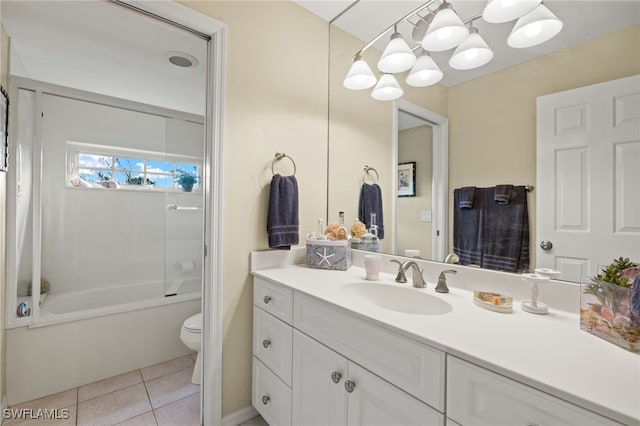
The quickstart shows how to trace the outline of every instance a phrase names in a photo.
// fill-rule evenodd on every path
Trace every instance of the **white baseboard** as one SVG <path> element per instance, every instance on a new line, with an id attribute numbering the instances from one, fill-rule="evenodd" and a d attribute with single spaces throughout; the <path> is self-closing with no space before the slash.
<path id="1" fill-rule="evenodd" d="M 242 409 L 223 417 L 222 422 L 222 426 L 237 426 L 255 417 L 259 414 L 251 405 L 247 407 Z"/>

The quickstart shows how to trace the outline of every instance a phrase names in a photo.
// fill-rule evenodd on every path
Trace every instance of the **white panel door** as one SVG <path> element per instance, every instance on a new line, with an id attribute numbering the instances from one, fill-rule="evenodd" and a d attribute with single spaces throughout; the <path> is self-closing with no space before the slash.
<path id="1" fill-rule="evenodd" d="M 323 345 L 294 329 L 293 346 L 292 416 L 292 424 L 298 426 L 314 425 L 339 426 L 347 424 L 347 394 L 344 384 L 347 379 L 348 367 L 348 362 L 345 358 Z"/>
<path id="2" fill-rule="evenodd" d="M 544 96 L 537 98 L 537 267 L 555 268 L 562 272 L 561 279 L 578 282 L 580 278 L 593 276 L 613 259 L 622 256 L 636 260 L 640 259 L 640 149 L 640 75 Z M 543 242 L 551 242 L 552 248 L 542 248 Z"/>

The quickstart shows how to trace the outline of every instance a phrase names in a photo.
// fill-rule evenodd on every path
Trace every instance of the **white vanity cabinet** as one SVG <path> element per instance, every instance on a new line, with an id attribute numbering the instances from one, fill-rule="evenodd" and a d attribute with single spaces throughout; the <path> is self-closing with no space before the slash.
<path id="1" fill-rule="evenodd" d="M 495 426 L 506 425 L 541 426 L 559 426 L 563 425 L 590 426 L 621 425 L 616 422 L 525 385 L 455 357 L 449 355 L 447 367 L 447 416 L 461 425 L 480 425 Z"/>
<path id="2" fill-rule="evenodd" d="M 336 312 L 326 304 L 311 298 L 291 292 L 286 288 L 256 277 L 254 281 L 254 315 L 252 404 L 270 425 L 339 425 L 362 426 L 376 424 L 444 426 L 444 415 L 433 407 L 444 408 L 444 378 L 445 354 L 341 312 Z"/>
<path id="3" fill-rule="evenodd" d="M 330 426 L 383 424 L 388 425 L 444 425 L 444 416 L 439 412 L 316 341 L 294 329 L 293 349 L 292 420 L 293 425 L 323 425 Z"/>

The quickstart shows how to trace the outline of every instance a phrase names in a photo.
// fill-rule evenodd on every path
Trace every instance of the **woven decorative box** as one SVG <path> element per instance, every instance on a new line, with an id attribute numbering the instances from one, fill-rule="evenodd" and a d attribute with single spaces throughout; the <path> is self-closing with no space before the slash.
<path id="1" fill-rule="evenodd" d="M 307 250 L 306 255 L 306 262 L 307 266 L 314 268 L 332 270 L 347 270 L 351 265 L 350 253 L 348 240 L 340 240 L 336 241 L 326 240 L 307 240 L 306 246 Z"/>

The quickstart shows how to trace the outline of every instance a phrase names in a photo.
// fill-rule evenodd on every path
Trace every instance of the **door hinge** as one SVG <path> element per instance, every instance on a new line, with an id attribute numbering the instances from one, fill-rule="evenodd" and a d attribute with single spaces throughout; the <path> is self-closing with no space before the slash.
<path id="1" fill-rule="evenodd" d="M 208 255 L 208 248 L 207 244 L 204 244 L 204 257 L 206 258 Z"/>

